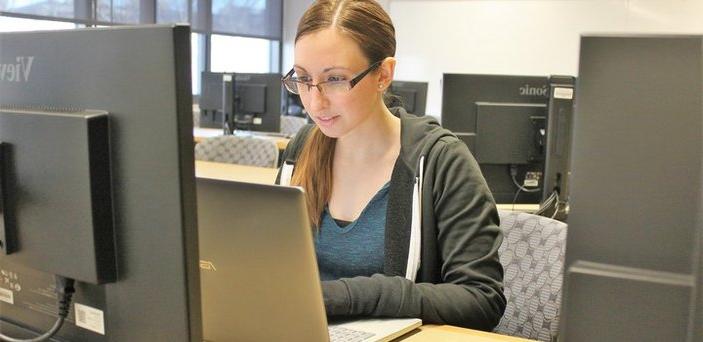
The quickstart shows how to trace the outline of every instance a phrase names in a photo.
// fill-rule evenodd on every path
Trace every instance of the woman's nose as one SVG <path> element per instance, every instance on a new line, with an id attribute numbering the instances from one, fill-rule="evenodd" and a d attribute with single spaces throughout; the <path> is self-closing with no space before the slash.
<path id="1" fill-rule="evenodd" d="M 311 86 L 308 93 L 309 99 L 310 111 L 315 112 L 324 109 L 329 105 L 328 100 L 326 96 L 320 91 L 319 87 L 315 86 Z"/>

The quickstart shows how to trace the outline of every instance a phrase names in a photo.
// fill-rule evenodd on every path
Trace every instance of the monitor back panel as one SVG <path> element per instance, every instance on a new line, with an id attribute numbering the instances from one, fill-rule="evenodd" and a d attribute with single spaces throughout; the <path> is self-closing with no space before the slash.
<path id="1" fill-rule="evenodd" d="M 565 287 L 560 338 L 565 341 L 702 341 L 701 324 L 701 259 L 703 227 L 701 202 L 703 166 L 702 136 L 703 126 L 703 46 L 701 36 L 655 36 L 645 37 L 587 36 L 581 38 L 581 46 L 572 160 L 571 194 L 565 275 Z"/>
<path id="2" fill-rule="evenodd" d="M 485 155 L 485 151 L 478 153 L 480 134 L 478 125 L 481 118 L 479 112 L 479 103 L 488 103 L 508 105 L 517 104 L 540 105 L 545 107 L 549 100 L 548 77 L 538 76 L 465 74 L 444 74 L 442 85 L 442 126 L 452 131 L 468 146 L 474 156 L 481 154 Z M 482 172 L 497 203 L 539 203 L 542 199 L 542 193 L 518 191 L 512 179 L 508 164 L 485 163 L 479 162 Z M 543 178 L 544 160 L 542 158 L 517 165 L 517 181 L 521 186 L 528 173 L 538 178 L 538 188 L 543 187 Z M 504 133 L 500 132 L 491 136 L 484 135 L 483 139 L 505 137 L 501 144 L 516 143 Z M 527 143 L 531 146 L 521 146 L 523 152 L 540 148 L 538 140 L 532 139 Z M 545 126 L 545 113 L 541 113 L 542 119 L 534 124 Z M 539 131 L 540 127 L 521 126 L 532 132 Z M 533 112 L 531 108 L 523 112 L 531 116 Z M 517 127 L 510 125 L 502 127 L 509 130 Z M 491 149 L 490 145 L 482 144 L 484 149 Z M 525 140 L 518 142 L 525 144 Z M 526 157 L 519 161 L 525 161 Z"/>
<path id="3" fill-rule="evenodd" d="M 0 140 L 2 144 L 2 207 L 3 225 L 0 229 L 7 234 L 0 238 L 0 248 L 9 253 L 7 260 L 50 273 L 94 284 L 116 281 L 115 244 L 113 227 L 108 118 L 107 113 L 98 111 L 40 111 L 8 110 L 0 108 Z"/>

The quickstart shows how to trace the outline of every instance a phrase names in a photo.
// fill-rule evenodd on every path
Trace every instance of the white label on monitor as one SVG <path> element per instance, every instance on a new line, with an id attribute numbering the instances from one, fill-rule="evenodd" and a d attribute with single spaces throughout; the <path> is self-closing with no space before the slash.
<path id="1" fill-rule="evenodd" d="M 232 81 L 232 75 L 228 74 L 224 74 L 226 75 L 223 75 L 223 81 Z"/>
<path id="2" fill-rule="evenodd" d="M 0 288 L 0 301 L 2 301 L 10 304 L 14 304 L 14 298 L 13 291 L 4 288 Z"/>
<path id="3" fill-rule="evenodd" d="M 76 325 L 83 328 L 100 334 L 105 335 L 104 313 L 100 310 L 81 304 L 75 303 L 74 307 L 75 315 L 75 319 Z"/>
<path id="4" fill-rule="evenodd" d="M 255 117 L 254 119 L 253 117 L 253 124 L 257 125 L 261 125 L 263 122 L 262 118 Z"/>
<path id="5" fill-rule="evenodd" d="M 534 179 L 525 179 L 523 185 L 526 187 L 536 187 L 539 185 L 538 180 Z"/>
<path id="6" fill-rule="evenodd" d="M 553 96 L 554 98 L 563 99 L 573 99 L 573 88 L 567 88 L 555 87 L 554 90 Z"/>

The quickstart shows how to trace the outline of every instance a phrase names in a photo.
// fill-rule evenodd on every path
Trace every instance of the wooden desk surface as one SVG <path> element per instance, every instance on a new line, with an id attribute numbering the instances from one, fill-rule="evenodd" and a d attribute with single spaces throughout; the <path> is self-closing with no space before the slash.
<path id="1" fill-rule="evenodd" d="M 210 128 L 206 128 L 194 127 L 193 130 L 193 135 L 196 142 L 201 140 L 204 138 L 214 137 L 223 135 L 223 131 L 222 129 Z"/>
<path id="2" fill-rule="evenodd" d="M 193 131 L 194 141 L 197 143 L 201 141 L 205 138 L 215 137 L 223 135 L 223 130 L 214 128 L 206 128 L 194 127 Z M 263 135 L 259 135 L 252 133 L 245 136 L 251 136 L 256 138 L 263 139 L 273 140 L 276 144 L 279 150 L 284 150 L 287 146 L 290 139 L 282 137 L 271 136 Z"/>
<path id="3" fill-rule="evenodd" d="M 448 342 L 463 342 L 467 341 L 476 342 L 529 342 L 534 340 L 526 339 L 486 332 L 446 325 L 424 325 L 419 328 L 393 341 L 412 342 L 433 342 L 437 341 Z"/>
<path id="4" fill-rule="evenodd" d="M 277 169 L 260 167 L 239 165 L 213 162 L 196 161 L 196 176 L 200 177 L 250 182 L 265 184 L 274 184 L 277 173 Z M 506 204 L 498 204 L 497 207 L 503 210 L 510 210 L 528 212 L 534 212 L 540 208 L 538 204 Z"/>
<path id="5" fill-rule="evenodd" d="M 278 169 L 274 168 L 269 168 L 222 163 L 215 162 L 199 161 L 195 161 L 195 171 L 196 177 L 245 182 L 264 184 L 273 184 L 277 175 Z"/>

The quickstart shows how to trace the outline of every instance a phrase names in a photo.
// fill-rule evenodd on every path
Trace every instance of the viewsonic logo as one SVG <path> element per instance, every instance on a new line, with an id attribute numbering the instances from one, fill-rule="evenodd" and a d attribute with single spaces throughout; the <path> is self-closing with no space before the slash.
<path id="1" fill-rule="evenodd" d="M 519 91 L 520 95 L 537 96 L 546 96 L 547 94 L 547 87 L 543 86 L 539 88 L 537 87 L 533 87 L 527 84 L 525 84 L 525 85 L 519 88 Z"/>
<path id="2" fill-rule="evenodd" d="M 16 58 L 16 63 L 0 63 L 0 81 L 15 82 L 28 82 L 34 57 L 35 56 L 21 56 Z"/>

